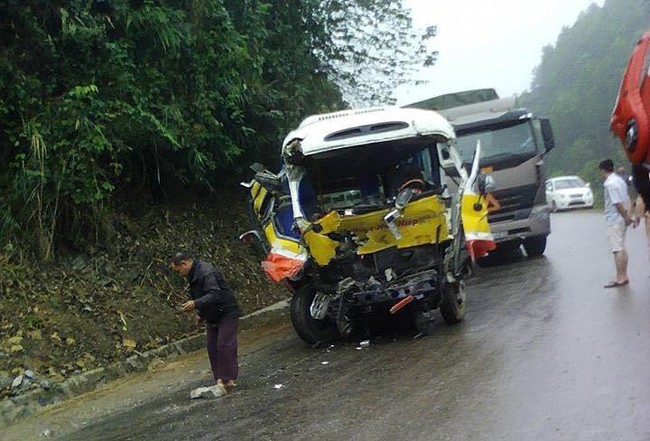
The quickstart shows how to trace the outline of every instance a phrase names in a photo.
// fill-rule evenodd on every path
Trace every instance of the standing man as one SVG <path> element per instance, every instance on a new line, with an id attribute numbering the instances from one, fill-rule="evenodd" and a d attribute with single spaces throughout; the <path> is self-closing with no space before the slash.
<path id="1" fill-rule="evenodd" d="M 182 304 L 182 310 L 186 312 L 197 311 L 197 323 L 205 322 L 207 338 L 207 349 L 215 383 L 215 385 L 208 388 L 199 388 L 204 392 L 208 392 L 215 396 L 221 396 L 231 391 L 235 386 L 235 381 L 238 375 L 237 346 L 237 337 L 239 308 L 233 292 L 220 272 L 212 264 L 193 258 L 188 252 L 179 252 L 170 259 L 170 268 L 179 275 L 187 278 L 189 284 L 191 300 Z M 196 397 L 193 392 L 192 398 Z"/>
<path id="2" fill-rule="evenodd" d="M 605 159 L 599 163 L 599 170 L 604 180 L 604 198 L 605 202 L 604 211 L 605 219 L 607 227 L 607 235 L 610 248 L 614 256 L 616 271 L 616 278 L 603 287 L 608 288 L 619 287 L 629 284 L 628 274 L 627 276 L 628 255 L 625 246 L 625 235 L 627 226 L 634 223 L 629 214 L 630 208 L 630 200 L 627 189 L 627 184 L 621 177 L 614 173 L 614 167 L 612 159 Z"/>
<path id="3" fill-rule="evenodd" d="M 632 225 L 638 226 L 642 218 L 644 219 L 644 226 L 646 237 L 646 241 L 650 260 L 650 212 L 648 211 L 646 206 L 641 195 L 638 195 L 636 199 L 634 224 Z"/>

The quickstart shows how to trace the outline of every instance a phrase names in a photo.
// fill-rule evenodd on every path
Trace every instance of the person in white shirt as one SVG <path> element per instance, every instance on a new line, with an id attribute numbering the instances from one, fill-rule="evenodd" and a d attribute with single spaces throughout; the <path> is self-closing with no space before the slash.
<path id="1" fill-rule="evenodd" d="M 634 223 L 629 214 L 631 204 L 626 182 L 621 177 L 614 173 L 614 167 L 612 159 L 605 159 L 599 163 L 599 170 L 604 180 L 604 197 L 605 201 L 604 210 L 605 220 L 607 227 L 607 236 L 609 245 L 614 257 L 616 272 L 615 278 L 603 287 L 608 288 L 619 287 L 629 284 L 629 279 L 627 274 L 628 256 L 625 246 L 625 234 L 628 226 Z"/>

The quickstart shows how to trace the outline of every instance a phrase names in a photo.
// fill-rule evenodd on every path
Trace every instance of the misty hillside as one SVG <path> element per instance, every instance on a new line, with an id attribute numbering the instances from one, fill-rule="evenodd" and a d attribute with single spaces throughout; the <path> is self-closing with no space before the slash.
<path id="1" fill-rule="evenodd" d="M 554 129 L 557 148 L 548 155 L 549 175 L 577 174 L 592 182 L 599 182 L 596 168 L 599 160 L 609 156 L 622 165 L 628 165 L 619 144 L 609 131 L 609 121 L 625 66 L 636 42 L 646 29 L 650 28 L 650 3 L 644 0 L 606 0 L 602 8 L 594 4 L 582 13 L 574 25 L 563 29 L 555 45 L 544 47 L 541 62 L 535 71 L 531 91 L 521 96 L 521 102 L 536 113 L 550 117 Z"/>

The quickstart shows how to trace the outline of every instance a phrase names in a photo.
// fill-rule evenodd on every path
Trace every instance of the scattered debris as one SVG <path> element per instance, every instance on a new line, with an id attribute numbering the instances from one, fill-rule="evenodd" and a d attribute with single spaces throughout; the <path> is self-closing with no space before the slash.
<path id="1" fill-rule="evenodd" d="M 247 204 L 238 192 L 229 197 L 228 213 L 210 204 L 202 205 L 202 213 L 188 218 L 185 206 L 146 206 L 146 216 L 142 213 L 133 218 L 125 214 L 117 214 L 108 222 L 116 228 L 109 248 L 94 249 L 80 256 L 63 254 L 55 261 L 42 264 L 30 262 L 17 264 L 1 259 L 0 308 L 0 400 L 26 393 L 46 379 L 50 388 L 76 374 L 124 361 L 139 351 L 144 352 L 181 339 L 198 331 L 191 317 L 178 311 L 177 306 L 186 300 L 185 280 L 170 273 L 166 259 L 169 252 L 181 244 L 209 261 L 222 266 L 225 273 L 232 274 L 233 287 L 237 292 L 243 315 L 290 296 L 284 286 L 268 283 L 263 273 L 257 271 L 259 264 L 246 244 L 231 240 L 247 222 Z M 21 385 L 12 389 L 12 383 L 18 375 L 23 375 Z M 36 376 L 29 383 L 24 371 L 28 367 Z M 211 231 L 216 219 L 220 226 Z"/>
<path id="2" fill-rule="evenodd" d="M 277 390 L 281 389 L 282 387 L 283 389 L 283 384 L 276 384 L 275 383 L 274 388 Z"/>
<path id="3" fill-rule="evenodd" d="M 126 320 L 124 314 L 120 311 L 118 311 L 119 317 L 122 324 L 122 329 L 125 333 L 128 329 L 128 328 Z"/>
<path id="4" fill-rule="evenodd" d="M 21 386 L 23 382 L 23 375 L 17 375 L 19 376 L 15 377 L 10 388 L 15 389 Z"/>
<path id="5" fill-rule="evenodd" d="M 330 363 L 328 361 L 324 361 L 320 363 L 323 365 L 327 365 Z"/>
<path id="6" fill-rule="evenodd" d="M 190 399 L 205 398 L 218 398 L 224 396 L 227 392 L 224 386 L 219 384 L 220 385 L 215 385 L 207 387 L 199 387 L 192 390 L 190 394 Z"/>
<path id="7" fill-rule="evenodd" d="M 33 379 L 35 377 L 35 373 L 31 370 L 27 369 L 24 373 L 24 377 L 29 380 Z"/>
<path id="8" fill-rule="evenodd" d="M 370 346 L 370 340 L 365 340 L 361 342 L 360 342 L 359 346 L 362 348 L 366 348 Z"/>

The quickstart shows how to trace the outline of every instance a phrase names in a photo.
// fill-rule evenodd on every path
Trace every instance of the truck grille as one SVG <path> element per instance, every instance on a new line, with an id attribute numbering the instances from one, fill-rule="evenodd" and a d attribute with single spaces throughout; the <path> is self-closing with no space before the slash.
<path id="1" fill-rule="evenodd" d="M 538 187 L 536 184 L 495 191 L 492 195 L 501 204 L 501 209 L 488 213 L 488 220 L 490 223 L 522 219 L 528 218 L 534 205 Z"/>

